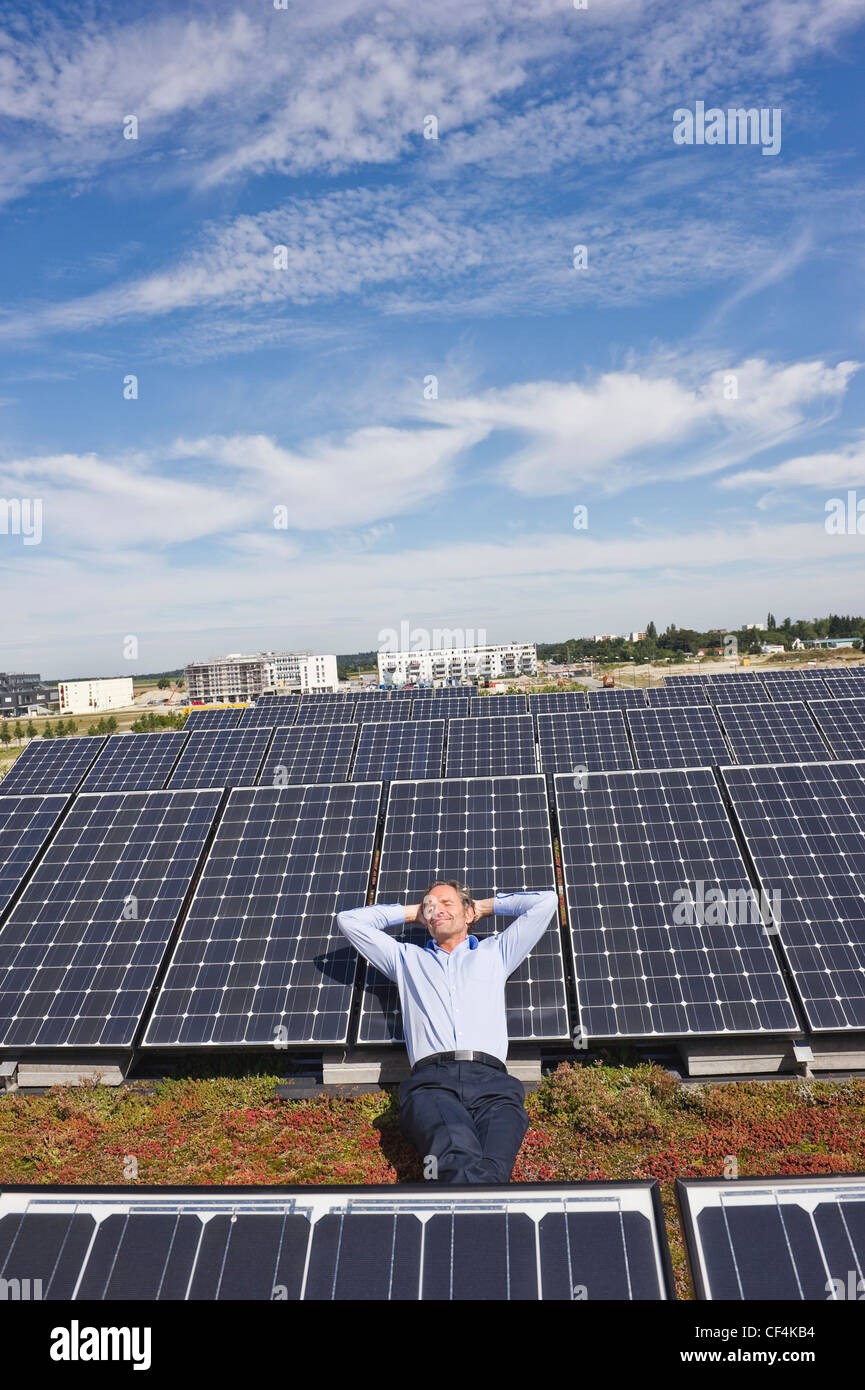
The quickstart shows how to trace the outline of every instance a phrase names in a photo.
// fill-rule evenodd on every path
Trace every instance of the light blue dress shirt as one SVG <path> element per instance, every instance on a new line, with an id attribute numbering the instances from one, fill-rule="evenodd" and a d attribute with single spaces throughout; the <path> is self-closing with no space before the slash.
<path id="1" fill-rule="evenodd" d="M 405 910 L 401 904 L 379 904 L 339 913 L 336 924 L 353 946 L 398 987 L 408 1056 L 411 1064 L 435 1053 L 467 1049 L 488 1053 L 505 1062 L 508 1046 L 504 988 L 506 980 L 542 938 L 558 908 L 558 893 L 554 891 L 501 895 L 494 898 L 494 915 L 517 917 L 503 932 L 480 939 L 471 935 L 447 953 L 430 937 L 424 948 L 386 935 L 385 928 L 405 925 Z"/>

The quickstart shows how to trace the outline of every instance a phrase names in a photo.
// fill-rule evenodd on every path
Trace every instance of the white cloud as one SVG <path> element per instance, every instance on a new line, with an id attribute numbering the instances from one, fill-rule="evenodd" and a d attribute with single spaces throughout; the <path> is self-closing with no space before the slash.
<path id="1" fill-rule="evenodd" d="M 719 480 L 719 485 L 727 489 L 765 487 L 772 488 L 816 488 L 849 487 L 862 486 L 865 481 L 865 435 L 858 440 L 840 449 L 798 456 L 766 469 L 743 471 Z"/>

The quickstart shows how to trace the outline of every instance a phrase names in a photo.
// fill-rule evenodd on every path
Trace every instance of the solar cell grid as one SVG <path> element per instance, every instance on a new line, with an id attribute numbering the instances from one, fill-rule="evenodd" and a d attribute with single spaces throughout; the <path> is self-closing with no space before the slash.
<path id="1" fill-rule="evenodd" d="M 50 740 L 36 739 L 26 745 L 0 783 L 0 797 L 15 794 L 61 794 L 74 792 L 106 742 L 105 736 L 58 737 Z"/>
<path id="2" fill-rule="evenodd" d="M 255 727 L 247 731 L 237 730 L 204 732 L 191 735 L 169 780 L 169 788 L 252 786 L 256 781 L 272 732 L 271 727 Z"/>
<path id="3" fill-rule="evenodd" d="M 131 1047 L 221 798 L 219 791 L 157 792 L 79 794 L 0 933 L 0 1045 L 14 1048 Z"/>
<path id="4" fill-rule="evenodd" d="M 4 911 L 56 825 L 67 801 L 65 796 L 12 795 L 0 799 L 0 915 Z"/>
<path id="5" fill-rule="evenodd" d="M 860 699 L 840 698 L 814 699 L 810 701 L 810 708 L 834 756 L 839 759 L 865 759 L 865 696 Z"/>
<path id="6" fill-rule="evenodd" d="M 262 766 L 258 781 L 260 785 L 283 786 L 296 783 L 347 781 L 358 728 L 353 724 L 331 724 L 319 725 L 305 724 L 276 729 Z"/>
<path id="7" fill-rule="evenodd" d="M 451 718 L 448 722 L 445 774 L 450 777 L 476 777 L 494 775 L 519 775 L 538 771 L 532 716 L 527 715 L 506 715 L 493 719 Z"/>
<path id="8" fill-rule="evenodd" d="M 581 1029 L 586 1038 L 639 1038 L 785 1031 L 798 1025 L 761 916 L 750 896 L 750 882 L 711 769 L 594 773 L 578 783 L 566 774 L 554 778 L 560 843 Z"/>
<path id="9" fill-rule="evenodd" d="M 863 1028 L 865 1020 L 865 764 L 852 762 L 725 768 L 722 773 L 765 893 L 778 898 L 778 939 L 790 965 L 810 1026 L 816 1031 Z"/>
<path id="10" fill-rule="evenodd" d="M 769 693 L 756 676 L 735 674 L 724 675 L 710 678 L 709 700 L 716 705 L 721 702 L 747 703 L 751 702 L 770 703 Z"/>
<path id="11" fill-rule="evenodd" d="M 274 697 L 270 699 L 260 699 L 255 706 L 244 711 L 238 726 L 242 731 L 256 727 L 286 727 L 295 723 L 299 706 L 299 699 L 294 697 Z"/>
<path id="12" fill-rule="evenodd" d="M 646 694 L 644 688 L 620 687 L 613 688 L 591 689 L 587 692 L 588 705 L 589 709 L 613 707 L 619 708 L 646 707 Z"/>
<path id="13" fill-rule="evenodd" d="M 110 736 L 80 787 L 83 792 L 161 790 L 187 741 L 187 734 L 185 730 Z"/>
<path id="14" fill-rule="evenodd" d="M 581 768 L 591 771 L 617 770 L 633 768 L 634 764 L 623 712 L 619 710 L 600 710 L 571 713 L 543 714 L 538 716 L 539 752 L 541 770 L 547 774 L 567 772 Z"/>
<path id="15" fill-rule="evenodd" d="M 675 706 L 690 706 L 707 703 L 706 689 L 703 685 L 690 683 L 679 687 L 664 686 L 647 689 L 648 706 L 660 708 Z"/>
<path id="16" fill-rule="evenodd" d="M 440 777 L 442 773 L 445 724 L 443 719 L 376 723 L 366 721 L 361 727 L 352 775 L 355 780 L 372 780 L 389 781 L 397 779 Z"/>
<path id="17" fill-rule="evenodd" d="M 823 678 L 823 682 L 830 696 L 837 698 L 854 698 L 861 697 L 863 690 L 860 677 L 847 674 L 840 675 L 827 672 Z"/>
<path id="18" fill-rule="evenodd" d="M 505 714 L 523 714 L 527 713 L 526 695 L 513 694 L 490 696 L 477 696 L 470 700 L 468 712 L 469 717 L 482 717 L 499 716 Z"/>
<path id="19" fill-rule="evenodd" d="M 736 760 L 743 764 L 782 762 L 823 761 L 829 756 L 827 747 L 802 701 L 776 702 L 764 705 L 717 705 L 717 712 Z"/>
<path id="20" fill-rule="evenodd" d="M 314 705 L 306 701 L 302 701 L 297 714 L 296 724 L 323 724 L 354 723 L 355 706 L 353 701 L 343 701 L 325 704 L 318 704 Z"/>
<path id="21" fill-rule="evenodd" d="M 635 750 L 637 767 L 644 768 L 695 767 L 721 764 L 729 759 L 730 754 L 712 707 L 707 704 L 703 706 L 684 706 L 662 709 L 628 710 L 627 718 Z"/>
<path id="22" fill-rule="evenodd" d="M 781 676 L 761 676 L 761 683 L 773 701 L 778 701 L 808 699 L 820 693 L 813 681 L 808 681 L 805 677 L 789 674 Z"/>
<path id="23" fill-rule="evenodd" d="M 395 782 L 391 784 L 378 870 L 376 896 L 378 902 L 416 903 L 434 876 L 455 877 L 468 884 L 477 899 L 493 896 L 498 891 L 539 891 L 556 887 L 547 798 L 542 776 Z M 568 1037 L 568 1020 L 559 922 L 555 918 L 540 942 L 507 981 L 505 997 L 510 1040 Z M 366 969 L 358 1038 L 362 1043 L 403 1041 L 397 989 L 370 965 Z M 509 926 L 510 918 L 483 918 L 481 936 Z M 408 926 L 403 939 L 422 945 L 429 936 L 424 928 Z"/>
<path id="24" fill-rule="evenodd" d="M 240 788 L 230 794 L 144 1036 L 144 1047 L 263 1046 L 346 1042 L 358 960 L 337 929 L 336 914 L 367 899 L 381 792 L 379 783 L 314 784 L 307 786 Z"/>
<path id="25" fill-rule="evenodd" d="M 532 715 L 537 716 L 543 713 L 574 712 L 588 709 L 585 691 L 561 691 L 545 693 L 530 693 L 528 697 L 529 711 Z"/>
<path id="26" fill-rule="evenodd" d="M 412 701 L 385 700 L 381 702 L 375 701 L 371 704 L 366 701 L 354 702 L 354 719 L 357 724 L 365 722 L 407 722 L 412 718 Z"/>

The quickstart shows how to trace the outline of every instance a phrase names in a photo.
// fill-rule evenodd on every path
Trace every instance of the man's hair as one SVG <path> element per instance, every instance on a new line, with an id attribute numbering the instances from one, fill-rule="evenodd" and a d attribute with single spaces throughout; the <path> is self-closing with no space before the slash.
<path id="1" fill-rule="evenodd" d="M 429 884 L 422 896 L 423 902 L 434 887 L 441 886 L 447 886 L 453 889 L 459 897 L 464 911 L 469 907 L 475 908 L 475 904 L 471 890 L 467 885 L 456 879 L 445 880 L 441 879 L 436 879 Z"/>

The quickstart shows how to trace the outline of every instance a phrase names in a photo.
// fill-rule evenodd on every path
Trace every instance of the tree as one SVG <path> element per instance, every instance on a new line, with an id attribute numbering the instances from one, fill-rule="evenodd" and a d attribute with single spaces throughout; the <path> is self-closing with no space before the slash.
<path id="1" fill-rule="evenodd" d="M 78 728 L 77 724 L 74 720 L 70 719 L 67 723 L 66 731 L 67 735 L 73 735 L 78 732 Z"/>
<path id="2" fill-rule="evenodd" d="M 652 620 L 647 624 L 646 635 L 648 640 L 653 641 L 657 640 L 657 631 L 656 626 Z"/>
<path id="3" fill-rule="evenodd" d="M 169 687 L 169 681 L 164 678 L 158 681 L 158 689 L 162 690 Z"/>
<path id="4" fill-rule="evenodd" d="M 23 738 L 24 734 L 21 722 L 20 720 L 16 720 L 14 727 L 14 736 L 19 743 Z"/>
<path id="5" fill-rule="evenodd" d="M 27 739 L 31 739 L 36 737 L 37 733 L 36 727 L 32 719 L 28 721 L 26 732 Z"/>
<path id="6" fill-rule="evenodd" d="M 112 733 L 116 731 L 118 727 L 117 721 L 114 716 L 109 716 L 106 721 L 106 730 L 108 733 Z"/>
<path id="7" fill-rule="evenodd" d="M 5 719 L 4 719 L 0 728 L 0 740 L 5 745 L 7 745 L 11 742 L 12 734 Z"/>
<path id="8" fill-rule="evenodd" d="M 776 620 L 773 614 L 768 612 L 766 622 L 767 630 L 771 632 L 775 631 L 777 628 Z"/>
<path id="9" fill-rule="evenodd" d="M 43 736 L 46 740 L 54 737 L 54 732 L 50 723 L 51 722 L 46 722 L 43 732 Z"/>
<path id="10" fill-rule="evenodd" d="M 64 736 L 66 732 L 65 722 L 62 719 L 57 721 L 57 723 L 54 729 L 54 735 L 58 737 Z"/>

